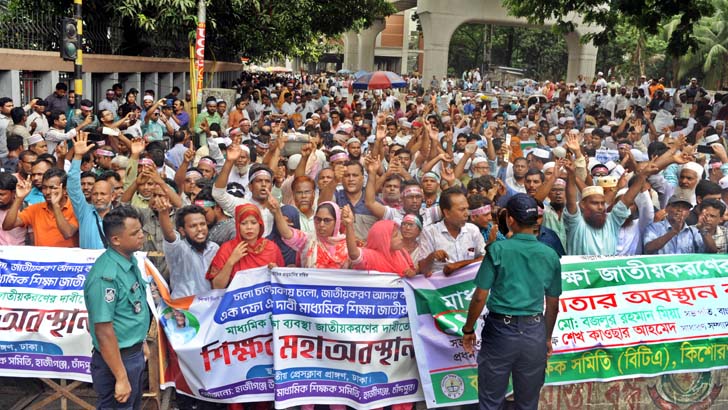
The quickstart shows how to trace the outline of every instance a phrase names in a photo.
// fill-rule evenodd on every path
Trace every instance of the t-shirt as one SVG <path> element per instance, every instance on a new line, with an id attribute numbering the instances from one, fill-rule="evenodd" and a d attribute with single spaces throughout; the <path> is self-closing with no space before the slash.
<path id="1" fill-rule="evenodd" d="M 616 254 L 617 243 L 619 236 L 620 227 L 631 213 L 628 207 L 620 200 L 608 215 L 605 225 L 600 229 L 595 228 L 587 224 L 582 215 L 578 206 L 575 214 L 570 214 L 568 209 L 564 209 L 562 217 L 566 227 L 567 237 L 567 249 L 569 255 L 603 255 L 607 256 Z"/>

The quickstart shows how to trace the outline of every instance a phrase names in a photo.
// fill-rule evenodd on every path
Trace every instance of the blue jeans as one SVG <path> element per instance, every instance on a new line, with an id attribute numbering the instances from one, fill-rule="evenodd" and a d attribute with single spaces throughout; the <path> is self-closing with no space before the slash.
<path id="1" fill-rule="evenodd" d="M 114 397 L 116 379 L 99 351 L 94 350 L 90 366 L 94 390 L 97 394 L 97 410 L 104 410 L 110 409 L 117 410 L 136 410 L 141 409 L 143 388 L 143 380 L 142 375 L 145 368 L 145 361 L 143 352 L 140 348 L 137 352 L 130 353 L 126 355 L 122 354 L 122 359 L 132 391 L 130 396 L 126 403 L 119 403 Z"/>
<path id="2" fill-rule="evenodd" d="M 498 410 L 502 408 L 506 394 L 510 375 L 512 374 L 515 404 L 515 408 L 522 410 L 530 409 L 537 410 L 541 388 L 544 382 L 546 363 L 546 350 L 545 321 L 543 315 L 532 317 L 523 317 L 510 319 L 487 317 L 482 333 L 482 340 L 478 358 L 479 410 Z"/>

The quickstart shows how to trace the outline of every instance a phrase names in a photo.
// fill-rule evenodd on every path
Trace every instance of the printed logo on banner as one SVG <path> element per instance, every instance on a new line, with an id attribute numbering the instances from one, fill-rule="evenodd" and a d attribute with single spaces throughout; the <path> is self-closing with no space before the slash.
<path id="1" fill-rule="evenodd" d="M 459 376 L 455 374 L 449 374 L 444 376 L 441 382 L 441 389 L 444 395 L 450 399 L 459 399 L 463 394 L 465 390 L 465 384 L 463 379 Z"/>
<path id="2" fill-rule="evenodd" d="M 107 303 L 111 303 L 114 302 L 115 298 L 115 289 L 113 288 L 106 288 L 105 291 L 105 300 Z"/>

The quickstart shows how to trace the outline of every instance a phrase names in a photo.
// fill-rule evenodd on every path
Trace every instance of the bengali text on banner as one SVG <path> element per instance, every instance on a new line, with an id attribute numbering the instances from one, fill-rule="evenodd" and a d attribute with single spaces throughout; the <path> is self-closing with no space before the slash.
<path id="1" fill-rule="evenodd" d="M 86 277 L 96 259 L 104 251 L 98 250 L 69 249 L 48 247 L 2 246 L 0 250 L 0 368 L 5 376 L 40 378 L 58 378 L 91 382 L 90 365 L 92 349 L 87 312 L 84 301 L 83 290 Z M 138 253 L 139 266 L 143 269 L 145 254 Z"/>
<path id="2" fill-rule="evenodd" d="M 562 384 L 590 381 L 605 381 L 675 372 L 697 371 L 728 367 L 728 255 L 686 255 L 627 257 L 562 257 L 563 293 L 560 300 L 560 311 L 552 339 L 554 354 L 549 360 L 546 371 L 546 384 Z M 419 277 L 407 280 L 406 291 L 415 349 L 426 400 L 429 408 L 477 402 L 477 360 L 462 349 L 462 329 L 474 288 L 473 281 L 479 266 L 475 263 L 448 277 L 436 274 L 430 279 Z M 481 327 L 477 329 L 479 343 Z"/>
<path id="3" fill-rule="evenodd" d="M 163 386 L 174 386 L 182 393 L 211 401 L 227 403 L 240 402 L 275 401 L 277 409 L 308 404 L 344 404 L 359 409 L 376 408 L 399 403 L 415 402 L 422 399 L 402 283 L 399 276 L 342 270 L 260 269 L 237 272 L 227 289 L 211 291 L 203 295 L 172 301 L 164 290 L 157 311 L 164 334 L 163 341 L 168 347 L 163 366 Z M 167 285 L 157 276 L 158 287 Z"/>

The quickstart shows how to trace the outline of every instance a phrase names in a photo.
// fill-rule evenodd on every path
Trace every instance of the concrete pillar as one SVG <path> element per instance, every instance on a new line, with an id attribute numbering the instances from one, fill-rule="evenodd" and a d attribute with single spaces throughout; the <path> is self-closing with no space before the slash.
<path id="1" fill-rule="evenodd" d="M 376 19 L 370 27 L 359 32 L 358 51 L 358 65 L 357 70 L 373 71 L 374 67 L 374 59 L 376 43 L 376 39 L 378 35 L 385 27 L 385 23 L 383 19 Z"/>
<path id="2" fill-rule="evenodd" d="M 165 96 L 171 93 L 173 85 L 173 73 L 168 72 L 166 73 L 159 73 L 159 88 L 161 96 Z"/>
<path id="3" fill-rule="evenodd" d="M 36 97 L 45 98 L 55 91 L 55 86 L 59 81 L 60 76 L 58 71 L 49 71 L 45 72 L 39 72 L 39 81 L 37 87 L 35 91 L 35 95 L 29 97 Z"/>
<path id="4" fill-rule="evenodd" d="M 189 89 L 189 85 L 187 81 L 187 72 L 178 72 L 173 74 L 173 86 L 179 87 L 181 91 L 180 93 L 181 99 L 184 99 L 185 94 L 187 89 Z"/>
<path id="5" fill-rule="evenodd" d="M 4 70 L 0 72 L 0 89 L 3 90 L 3 96 L 11 97 L 15 106 L 20 106 L 22 105 L 20 89 L 21 89 L 20 82 L 20 70 Z M 34 96 L 27 96 L 28 100 Z"/>
<path id="6" fill-rule="evenodd" d="M 92 73 L 88 72 L 83 72 L 82 76 L 83 84 L 83 90 L 82 99 L 87 99 L 97 103 L 94 99 L 93 90 L 93 84 Z"/>
<path id="7" fill-rule="evenodd" d="M 596 61 L 598 49 L 592 42 L 581 44 L 579 33 L 572 32 L 565 35 L 568 53 L 568 61 L 566 82 L 575 82 L 580 74 L 588 82 L 594 77 L 596 68 Z"/>
<path id="8" fill-rule="evenodd" d="M 148 73 L 142 73 L 142 87 L 140 95 L 142 95 L 147 90 L 153 90 L 155 94 L 155 101 L 160 98 L 160 94 L 158 84 L 158 72 L 150 72 Z"/>
<path id="9" fill-rule="evenodd" d="M 142 74 L 138 72 L 132 72 L 134 73 L 120 74 L 119 80 L 125 93 L 129 91 L 131 88 L 135 88 L 141 92 L 143 92 L 142 87 Z M 139 101 L 136 103 L 141 104 Z"/>
<path id="10" fill-rule="evenodd" d="M 424 57 L 422 77 L 423 85 L 427 90 L 434 75 L 439 80 L 447 75 L 448 61 L 448 55 L 450 39 L 456 28 L 462 24 L 464 20 L 435 12 L 428 12 L 418 13 L 423 33 L 423 49 Z"/>
<path id="11" fill-rule="evenodd" d="M 101 89 L 99 95 L 104 98 L 106 90 L 112 88 L 113 84 L 117 83 L 119 79 L 119 73 L 115 72 L 113 73 L 109 73 L 105 74 L 101 80 Z"/>
<path id="12" fill-rule="evenodd" d="M 354 72 L 358 71 L 358 52 L 359 40 L 358 33 L 352 32 L 348 32 L 344 34 L 344 57 L 343 68 Z"/>

